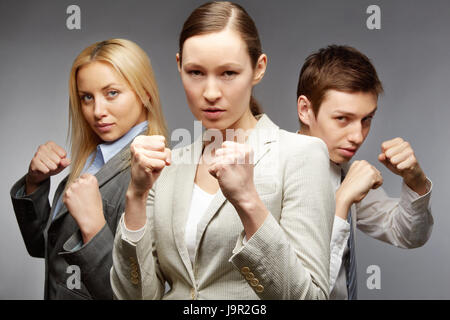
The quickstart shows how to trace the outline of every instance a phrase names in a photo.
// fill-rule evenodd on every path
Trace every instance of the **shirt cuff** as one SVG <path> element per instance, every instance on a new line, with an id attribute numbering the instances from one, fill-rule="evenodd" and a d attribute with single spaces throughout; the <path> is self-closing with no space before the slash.
<path id="1" fill-rule="evenodd" d="M 426 187 L 428 192 L 421 196 L 407 185 L 404 180 L 402 187 L 404 192 L 407 197 L 411 202 L 418 199 L 426 197 L 427 195 L 431 193 L 431 189 L 433 185 L 433 184 L 430 179 L 427 178 Z"/>
<path id="2" fill-rule="evenodd" d="M 346 248 L 347 243 L 350 233 L 350 224 L 345 220 L 335 215 L 334 220 L 332 233 L 331 244 L 331 253 L 342 257 L 345 246 Z"/>
<path id="3" fill-rule="evenodd" d="M 330 288 L 330 292 L 332 291 L 335 285 L 342 263 L 343 256 L 347 245 L 348 239 L 350 235 L 350 224 L 345 220 L 335 215 L 333 225 L 332 236 L 330 246 L 330 282 L 329 280 Z"/>
<path id="4" fill-rule="evenodd" d="M 421 196 L 413 190 L 403 181 L 402 186 L 402 190 L 401 197 L 402 203 L 404 206 L 408 204 L 409 204 L 414 207 L 428 207 L 430 198 L 431 197 L 432 187 L 432 182 L 427 177 L 426 187 L 428 192 Z"/>
<path id="5" fill-rule="evenodd" d="M 146 230 L 146 225 L 145 225 L 141 228 L 137 230 L 130 230 L 126 227 L 125 220 L 126 219 L 122 219 L 121 222 L 121 226 L 122 236 L 127 240 L 132 241 L 130 242 L 136 243 L 140 241 L 144 235 Z"/>
<path id="6" fill-rule="evenodd" d="M 21 198 L 26 196 L 25 191 L 25 185 L 24 185 L 20 187 L 17 191 L 15 196 L 18 198 Z"/>

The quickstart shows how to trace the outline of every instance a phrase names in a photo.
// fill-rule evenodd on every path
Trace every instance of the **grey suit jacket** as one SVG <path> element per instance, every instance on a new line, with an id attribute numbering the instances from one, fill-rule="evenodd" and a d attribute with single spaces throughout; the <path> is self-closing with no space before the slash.
<path id="1" fill-rule="evenodd" d="M 202 152 L 202 139 L 187 147 L 174 150 L 172 154 L 173 164 L 165 168 L 150 193 L 147 208 L 148 218 L 144 235 L 137 243 L 130 242 L 122 233 L 123 217 L 117 230 L 113 252 L 113 267 L 111 271 L 111 281 L 114 294 L 118 299 L 323 299 L 328 297 L 330 252 L 329 248 L 334 210 L 334 196 L 329 179 L 329 160 L 326 146 L 321 140 L 281 130 L 263 114 L 246 142 L 254 149 L 254 183 L 261 199 L 270 213 L 263 224 L 247 242 L 243 244 L 244 228 L 236 211 L 219 190 L 198 224 L 195 261 L 191 263 L 184 238 L 185 225 L 190 206 L 197 164 Z M 171 289 L 165 292 L 165 282 Z"/>
<path id="2" fill-rule="evenodd" d="M 96 174 L 103 203 L 103 211 L 107 223 L 91 240 L 80 248 L 73 250 L 82 240 L 81 233 L 77 224 L 63 204 L 52 221 L 53 209 L 67 182 L 67 177 L 60 183 L 55 193 L 52 208 L 49 203 L 50 178 L 43 182 L 41 186 L 32 194 L 24 196 L 17 196 L 18 192 L 25 186 L 25 176 L 15 183 L 10 192 L 15 213 L 28 253 L 34 257 L 45 258 L 45 299 L 113 299 L 109 278 L 109 271 L 112 265 L 112 259 L 111 255 L 116 227 L 125 205 L 125 195 L 130 179 L 130 153 L 129 144 L 106 163 Z M 73 271 L 68 269 L 69 265 L 75 265 L 79 267 L 81 272 L 81 288 L 69 289 L 68 281 L 73 284 Z"/>

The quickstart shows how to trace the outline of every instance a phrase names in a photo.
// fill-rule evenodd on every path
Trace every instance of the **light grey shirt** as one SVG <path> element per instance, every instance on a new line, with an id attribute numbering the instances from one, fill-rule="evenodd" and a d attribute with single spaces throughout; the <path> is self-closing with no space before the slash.
<path id="1" fill-rule="evenodd" d="M 353 225 L 363 232 L 372 237 L 401 248 L 414 248 L 422 246 L 429 238 L 431 234 L 433 223 L 431 211 L 431 198 L 432 184 L 428 179 L 428 192 L 424 195 L 420 196 L 403 182 L 400 198 L 390 198 L 381 187 L 370 191 L 363 200 L 351 206 Z M 345 257 L 349 251 L 347 243 L 350 233 L 350 225 L 347 221 L 335 216 L 330 247 L 331 254 L 330 261 L 330 299 L 348 299 L 346 281 Z M 341 166 L 335 164 L 330 161 L 331 177 L 334 190 L 339 188 L 341 181 Z M 349 166 L 348 164 L 342 168 L 347 172 Z M 356 229 L 354 229 L 354 239 L 356 240 Z"/>

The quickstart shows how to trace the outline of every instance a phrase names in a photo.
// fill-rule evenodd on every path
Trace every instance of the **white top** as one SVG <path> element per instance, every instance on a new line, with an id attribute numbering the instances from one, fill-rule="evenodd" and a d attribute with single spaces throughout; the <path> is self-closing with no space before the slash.
<path id="1" fill-rule="evenodd" d="M 202 189 L 196 184 L 194 184 L 194 190 L 193 188 L 191 203 L 186 224 L 185 231 L 185 240 L 191 262 L 192 264 L 195 258 L 195 251 L 197 243 L 196 234 L 197 236 L 197 226 L 202 217 L 208 208 L 215 195 L 208 193 Z"/>
<path id="2" fill-rule="evenodd" d="M 208 208 L 215 195 L 208 193 L 202 189 L 195 183 L 192 195 L 191 202 L 185 229 L 185 240 L 191 262 L 193 263 L 195 258 L 195 251 L 197 243 L 196 237 L 197 233 L 197 226 L 201 218 Z M 125 221 L 123 220 L 122 232 L 127 239 L 133 242 L 138 242 L 143 236 L 145 232 L 145 226 L 138 230 L 133 231 L 128 229 L 125 224 Z"/>

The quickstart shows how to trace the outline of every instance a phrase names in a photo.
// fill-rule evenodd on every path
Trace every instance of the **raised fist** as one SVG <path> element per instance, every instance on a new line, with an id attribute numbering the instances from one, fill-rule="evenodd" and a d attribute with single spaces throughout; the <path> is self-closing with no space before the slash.
<path id="1" fill-rule="evenodd" d="M 349 207 L 354 203 L 361 201 L 371 189 L 375 189 L 382 185 L 383 179 L 380 172 L 373 166 L 365 160 L 354 161 L 350 167 L 344 179 L 336 193 L 337 206 L 342 203 Z"/>
<path id="2" fill-rule="evenodd" d="M 84 174 L 69 185 L 63 196 L 63 201 L 72 216 L 80 228 L 83 238 L 84 243 L 88 242 L 93 237 L 99 232 L 106 222 L 103 213 L 102 200 L 98 184 L 96 177 L 90 174 Z"/>
<path id="3" fill-rule="evenodd" d="M 397 137 L 397 138 L 383 142 L 381 146 L 381 152 L 378 157 L 379 161 L 385 165 L 392 172 L 402 177 L 407 185 L 412 189 L 420 194 L 426 193 L 426 177 L 419 164 L 412 148 L 410 144 L 401 138 Z"/>
<path id="4" fill-rule="evenodd" d="M 248 145 L 230 141 L 225 141 L 220 149 L 216 150 L 215 155 L 208 170 L 210 174 L 216 178 L 225 197 L 233 204 L 235 204 L 242 200 L 246 200 L 249 192 L 255 193 L 255 189 L 253 179 L 253 172 L 254 168 L 253 159 L 253 150 Z"/>
<path id="5" fill-rule="evenodd" d="M 39 146 L 35 154 L 30 163 L 28 173 L 26 177 L 26 193 L 29 194 L 35 190 L 41 182 L 52 176 L 57 174 L 70 165 L 70 159 L 66 158 L 67 154 L 65 150 L 52 141 L 51 141 Z"/>
<path id="6" fill-rule="evenodd" d="M 140 135 L 134 139 L 130 147 L 132 157 L 131 162 L 131 178 L 130 187 L 136 194 L 143 194 L 149 191 L 152 187 L 154 183 L 159 176 L 166 165 L 170 165 L 171 161 L 171 150 L 165 147 L 165 140 L 164 136 L 155 135 L 151 136 Z"/>

